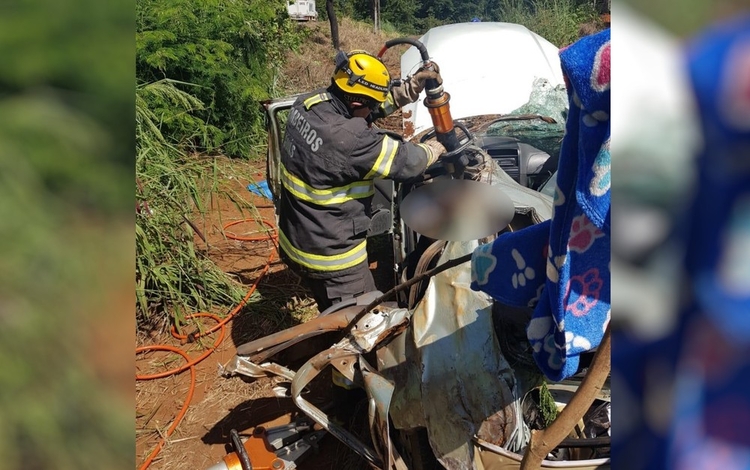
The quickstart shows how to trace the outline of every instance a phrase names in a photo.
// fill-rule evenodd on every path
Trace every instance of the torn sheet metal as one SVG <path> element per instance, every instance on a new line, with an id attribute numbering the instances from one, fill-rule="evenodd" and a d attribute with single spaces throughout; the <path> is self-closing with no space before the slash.
<path id="1" fill-rule="evenodd" d="M 236 374 L 243 375 L 253 378 L 262 378 L 270 376 L 277 376 L 290 381 L 294 378 L 295 372 L 283 366 L 274 363 L 268 362 L 257 364 L 245 358 L 236 356 L 225 365 L 220 367 L 220 375 L 229 376 Z"/>
<path id="2" fill-rule="evenodd" d="M 361 355 L 359 363 L 368 399 L 368 414 L 371 434 L 374 446 L 383 459 L 385 469 L 402 470 L 409 470 L 390 439 L 389 411 L 394 385 L 374 370 Z"/>
<path id="3" fill-rule="evenodd" d="M 329 420 L 327 415 L 304 398 L 302 393 L 306 386 L 323 370 L 330 365 L 336 365 L 338 370 L 355 382 L 361 379 L 353 375 L 352 363 L 362 354 L 370 351 L 378 344 L 402 332 L 408 324 L 410 313 L 407 309 L 386 307 L 381 305 L 373 309 L 362 317 L 351 330 L 350 334 L 330 348 L 319 353 L 306 362 L 296 373 L 291 385 L 292 400 L 305 414 L 377 468 L 383 468 L 384 461 L 390 461 L 390 453 L 382 455 L 360 441 L 356 436 L 337 424 Z M 382 382 L 371 376 L 371 394 Z M 379 406 L 388 406 L 384 395 Z M 388 445 L 381 442 L 380 448 L 387 451 Z"/>
<path id="4" fill-rule="evenodd" d="M 500 189 L 513 201 L 516 213 L 521 214 L 528 215 L 534 223 L 540 223 L 551 218 L 553 210 L 553 202 L 551 197 L 528 188 L 519 184 L 493 161 L 493 169 L 490 184 L 499 185 Z"/>
<path id="5" fill-rule="evenodd" d="M 491 313 L 492 303 L 489 296 L 470 290 L 470 270 L 458 266 L 443 272 L 432 278 L 423 299 L 413 313 L 409 334 L 403 343 L 395 342 L 385 348 L 393 349 L 390 354 L 380 353 L 379 358 L 385 366 L 398 357 L 408 357 L 406 368 L 415 369 L 407 372 L 403 366 L 386 369 L 383 374 L 392 379 L 396 373 L 407 379 L 405 386 L 397 380 L 390 413 L 395 426 L 404 430 L 422 426 L 426 427 L 432 448 L 441 465 L 450 470 L 476 470 L 472 438 L 476 435 L 497 445 L 517 450 L 528 440 L 528 430 L 522 420 L 518 386 L 513 371 L 503 356 L 494 332 Z M 471 253 L 478 243 L 474 242 L 449 242 L 438 264 Z"/>

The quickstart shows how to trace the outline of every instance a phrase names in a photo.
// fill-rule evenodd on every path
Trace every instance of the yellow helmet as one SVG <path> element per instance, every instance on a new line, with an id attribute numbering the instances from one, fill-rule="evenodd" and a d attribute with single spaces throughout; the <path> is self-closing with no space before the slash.
<path id="1" fill-rule="evenodd" d="M 336 57 L 336 65 L 333 80 L 337 87 L 345 94 L 354 97 L 363 97 L 381 103 L 385 101 L 390 90 L 391 81 L 389 73 L 385 65 L 376 57 L 364 51 L 357 50 L 347 54 L 340 50 Z"/>

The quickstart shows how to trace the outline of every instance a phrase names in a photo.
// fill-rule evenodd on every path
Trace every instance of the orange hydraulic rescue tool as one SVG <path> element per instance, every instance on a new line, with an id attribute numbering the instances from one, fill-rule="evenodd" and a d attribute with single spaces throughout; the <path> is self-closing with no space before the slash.
<path id="1" fill-rule="evenodd" d="M 446 167 L 455 177 L 459 178 L 468 163 L 468 159 L 463 152 L 473 140 L 467 129 L 463 126 L 459 126 L 467 138 L 460 142 L 455 129 L 456 125 L 451 116 L 449 103 L 450 99 L 449 93 L 445 92 L 441 84 L 435 79 L 428 79 L 425 87 L 426 97 L 423 102 L 430 114 L 434 129 L 420 140 L 424 141 L 434 135 L 447 151 L 441 160 Z M 435 71 L 435 67 L 430 60 L 428 52 L 424 44 L 417 40 L 409 38 L 396 38 L 386 42 L 378 54 L 379 59 L 392 46 L 400 44 L 409 44 L 415 47 L 419 51 L 422 61 L 422 67 Z"/>

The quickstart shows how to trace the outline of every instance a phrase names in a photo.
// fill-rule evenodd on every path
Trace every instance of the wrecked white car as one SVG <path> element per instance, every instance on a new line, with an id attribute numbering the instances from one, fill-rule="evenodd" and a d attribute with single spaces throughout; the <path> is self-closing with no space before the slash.
<path id="1" fill-rule="evenodd" d="M 427 106 L 449 106 L 453 122 L 454 149 L 446 144 L 450 158 L 431 166 L 420 179 L 403 184 L 377 181 L 370 235 L 390 234 L 395 258 L 394 287 L 389 293 L 373 292 L 336 305 L 311 321 L 237 347 L 237 355 L 222 368 L 225 376 L 278 377 L 288 384 L 287 394 L 309 421 L 294 428 L 306 430 L 293 445 L 275 438 L 291 428 L 262 429 L 246 437 L 232 431 L 233 452 L 210 470 L 248 470 L 252 468 L 293 468 L 325 433 L 330 434 L 350 447 L 373 467 L 383 469 L 521 469 L 532 429 L 544 428 L 575 395 L 586 372 L 559 383 L 545 384 L 532 359 L 525 333 L 529 310 L 509 308 L 472 289 L 468 262 L 474 249 L 506 231 L 513 231 L 552 218 L 552 197 L 538 190 L 554 175 L 567 112 L 567 100 L 556 47 L 523 26 L 505 23 L 465 23 L 433 28 L 419 40 L 390 40 L 381 52 L 403 42 L 414 45 L 401 56 L 401 74 L 406 75 L 428 57 L 439 63 L 444 82 L 440 93 L 424 92 L 421 100 L 403 109 L 405 139 L 438 139 Z M 609 394 L 607 385 L 589 398 L 584 415 L 568 436 L 538 463 L 542 468 L 609 469 Z M 340 383 L 365 390 L 369 405 L 370 439 L 363 439 L 331 419 L 330 414 L 307 399 L 305 392 L 315 380 L 331 380 L 331 370 Z M 275 199 L 280 196 L 279 159 L 286 112 L 294 101 L 294 97 L 265 101 L 269 134 L 268 184 Z M 461 206 L 437 224 L 422 217 L 429 204 Z M 304 363 L 294 371 L 290 357 L 301 358 Z M 488 212 L 498 220 L 486 222 Z"/>

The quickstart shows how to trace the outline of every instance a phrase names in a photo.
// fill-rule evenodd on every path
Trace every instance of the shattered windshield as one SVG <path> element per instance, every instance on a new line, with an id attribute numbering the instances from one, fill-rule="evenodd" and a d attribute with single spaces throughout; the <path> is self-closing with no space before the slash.
<path id="1" fill-rule="evenodd" d="M 563 85 L 553 86 L 547 79 L 539 78 L 533 82 L 533 88 L 527 103 L 490 124 L 482 133 L 488 136 L 502 136 L 515 138 L 541 150 L 554 157 L 558 156 L 565 129 L 565 124 L 568 111 L 568 99 L 566 90 Z"/>

